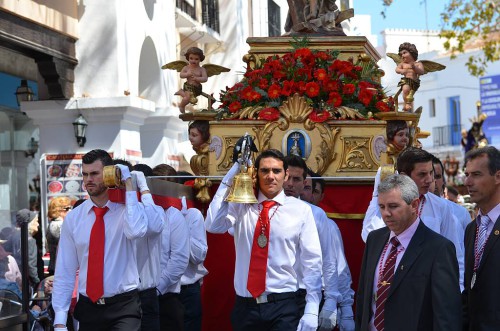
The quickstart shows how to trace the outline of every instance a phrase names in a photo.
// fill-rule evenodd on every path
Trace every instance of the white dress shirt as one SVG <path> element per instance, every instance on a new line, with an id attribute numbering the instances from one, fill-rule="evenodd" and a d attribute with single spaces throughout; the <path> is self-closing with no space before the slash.
<path id="1" fill-rule="evenodd" d="M 160 262 L 161 268 L 161 277 L 158 289 L 161 294 L 172 293 L 180 293 L 180 283 L 181 277 L 186 270 L 189 260 L 189 249 L 190 245 L 189 234 L 189 229 L 181 212 L 174 207 L 170 207 L 165 211 L 166 217 L 166 223 L 169 225 L 164 230 L 162 234 L 162 249 Z"/>
<path id="2" fill-rule="evenodd" d="M 145 236 L 140 238 L 136 239 L 137 258 L 138 269 L 140 280 L 138 288 L 140 291 L 152 288 L 156 288 L 159 284 L 161 272 L 160 267 L 161 241 L 162 236 L 161 235 L 165 225 L 165 213 L 162 207 L 156 205 L 153 200 L 151 194 L 148 193 L 141 196 L 142 203 L 144 207 L 144 211 L 147 219 L 147 231 Z"/>
<path id="3" fill-rule="evenodd" d="M 137 195 L 135 191 L 126 191 L 126 205 L 109 201 L 105 204 L 109 209 L 104 216 L 105 230 L 105 247 L 103 281 L 104 292 L 103 297 L 110 297 L 138 288 L 139 278 L 137 267 L 135 239 L 142 237 L 147 233 L 147 222 L 143 206 L 137 202 Z M 89 251 L 90 233 L 95 221 L 95 214 L 92 208 L 95 204 L 89 199 L 81 205 L 68 213 L 63 224 L 59 244 L 55 274 L 52 302 L 55 313 L 54 324 L 61 324 L 65 325 L 76 278 L 76 273 L 79 269 L 78 292 L 86 296 L 88 255 Z"/>
<path id="4" fill-rule="evenodd" d="M 464 233 L 467 226 L 472 220 L 472 219 L 468 210 L 464 207 L 456 203 L 449 200 L 445 199 L 449 205 L 452 210 L 453 214 L 453 215 L 458 223 L 463 229 Z"/>
<path id="5" fill-rule="evenodd" d="M 322 257 L 322 284 L 324 292 L 325 302 L 322 308 L 331 311 L 335 311 L 337 307 L 337 303 L 341 300 L 341 295 L 339 291 L 338 276 L 338 252 L 340 248 L 341 239 L 339 237 L 339 233 L 335 232 L 334 228 L 332 225 L 334 222 L 328 218 L 325 212 L 321 208 L 306 202 L 310 207 L 312 211 L 316 226 L 321 247 Z M 303 288 L 302 279 L 300 279 L 300 287 Z M 303 270 L 297 271 L 301 275 L 303 274 Z"/>
<path id="6" fill-rule="evenodd" d="M 185 199 L 183 199 L 183 208 L 181 212 L 184 216 L 189 229 L 190 239 L 190 249 L 189 262 L 186 270 L 181 279 L 181 285 L 187 285 L 196 283 L 205 276 L 208 272 L 203 263 L 206 257 L 208 248 L 205 228 L 204 223 L 204 218 L 201 212 L 195 208 L 191 208 L 187 209 L 185 205 Z"/>
<path id="7" fill-rule="evenodd" d="M 425 200 L 420 217 L 423 223 L 432 230 L 440 234 L 454 243 L 459 267 L 460 283 L 461 290 L 463 290 L 464 264 L 464 230 L 461 224 L 456 221 L 450 206 L 443 198 L 439 197 L 429 192 L 425 194 Z M 373 197 L 368 208 L 363 225 L 362 236 L 365 242 L 366 237 L 370 231 L 386 226 L 382 219 L 378 205 L 378 197 Z M 422 204 L 421 201 L 417 210 L 420 211 Z M 375 205 L 374 200 L 377 201 Z"/>
<path id="8" fill-rule="evenodd" d="M 334 246 L 336 256 L 337 256 L 338 287 L 341 297 L 338 303 L 339 307 L 352 307 L 354 300 L 354 291 L 351 287 L 352 282 L 352 278 L 348 264 L 345 256 L 343 243 L 341 233 L 336 223 L 332 219 L 331 225 L 336 233 L 340 241 L 338 246 Z"/>
<path id="9" fill-rule="evenodd" d="M 294 267 L 297 259 L 302 266 L 304 283 L 307 291 L 305 313 L 318 314 L 319 304 L 321 293 L 321 248 L 311 208 L 304 202 L 292 197 L 286 197 L 283 190 L 273 199 L 277 204 L 269 210 L 270 226 L 270 231 L 265 294 L 297 291 L 299 287 L 298 276 Z M 234 237 L 236 256 L 234 282 L 236 294 L 242 297 L 252 297 L 247 288 L 248 274 L 254 234 L 260 212 L 259 207 L 262 201 L 268 199 L 260 192 L 258 198 L 258 203 L 250 204 L 229 203 L 224 201 L 229 188 L 224 183 L 229 183 L 237 170 L 237 162 L 224 178 L 223 183 L 219 187 L 208 209 L 205 224 L 207 231 L 213 233 L 224 233 L 234 225 Z"/>

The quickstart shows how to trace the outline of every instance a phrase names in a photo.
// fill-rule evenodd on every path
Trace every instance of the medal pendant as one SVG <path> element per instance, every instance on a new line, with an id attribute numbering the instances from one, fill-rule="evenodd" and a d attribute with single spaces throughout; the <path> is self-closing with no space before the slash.
<path id="1" fill-rule="evenodd" d="M 474 286 L 476 281 L 476 272 L 474 272 L 472 276 L 471 283 L 471 290 Z"/>
<path id="2" fill-rule="evenodd" d="M 260 234 L 258 237 L 257 242 L 259 247 L 262 248 L 263 248 L 267 245 L 268 241 L 267 237 L 263 234 Z"/>

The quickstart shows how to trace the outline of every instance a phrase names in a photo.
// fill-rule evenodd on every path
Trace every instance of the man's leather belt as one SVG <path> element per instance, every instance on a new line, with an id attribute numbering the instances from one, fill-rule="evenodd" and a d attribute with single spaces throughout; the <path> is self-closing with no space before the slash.
<path id="1" fill-rule="evenodd" d="M 295 293 L 297 292 L 285 292 L 283 293 L 273 293 L 265 295 L 265 294 L 262 295 L 256 298 L 250 297 L 242 297 L 237 295 L 236 298 L 237 300 L 242 301 L 246 303 L 261 304 L 265 303 L 281 301 L 286 299 L 295 298 L 297 294 Z"/>
<path id="2" fill-rule="evenodd" d="M 110 297 L 105 297 L 99 298 L 96 302 L 92 302 L 92 300 L 84 295 L 80 294 L 79 299 L 83 299 L 88 302 L 93 304 L 100 305 L 106 305 L 124 301 L 128 300 L 132 297 L 138 294 L 138 290 L 134 288 L 134 290 L 118 294 L 114 296 Z"/>

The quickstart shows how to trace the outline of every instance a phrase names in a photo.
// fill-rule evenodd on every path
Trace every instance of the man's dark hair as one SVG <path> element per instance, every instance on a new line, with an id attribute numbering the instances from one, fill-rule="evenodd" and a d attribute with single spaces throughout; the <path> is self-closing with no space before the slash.
<path id="1" fill-rule="evenodd" d="M 425 150 L 414 147 L 408 147 L 402 151 L 398 157 L 397 162 L 397 169 L 400 174 L 403 173 L 410 176 L 414 168 L 416 163 L 425 163 L 431 161 L 433 156 Z"/>
<path id="2" fill-rule="evenodd" d="M 195 179 L 193 175 L 193 174 L 190 173 L 186 171 L 178 171 L 177 174 L 177 176 L 184 176 L 182 177 L 177 178 L 178 183 L 183 184 L 188 181 L 191 180 Z"/>
<path id="3" fill-rule="evenodd" d="M 450 193 L 454 195 L 457 196 L 459 195 L 459 191 L 453 186 L 449 185 L 450 186 L 446 186 L 446 188 L 449 194 Z"/>
<path id="4" fill-rule="evenodd" d="M 432 156 L 432 160 L 434 171 L 435 173 L 435 165 L 439 165 L 441 167 L 441 171 L 443 180 L 443 191 L 444 189 L 446 184 L 445 172 L 443 164 L 440 159 L 435 156 L 431 154 Z"/>
<path id="5" fill-rule="evenodd" d="M 279 150 L 273 149 L 269 149 L 261 152 L 257 158 L 255 162 L 255 166 L 256 170 L 258 170 L 260 166 L 260 160 L 264 158 L 268 158 L 271 157 L 279 160 L 283 162 L 283 167 L 285 171 L 288 169 L 288 164 L 284 156 Z"/>
<path id="6" fill-rule="evenodd" d="M 128 161 L 124 159 L 119 158 L 115 158 L 114 160 L 113 158 L 113 164 L 115 165 L 119 164 L 127 166 L 129 170 L 130 171 L 134 170 L 132 164 Z"/>
<path id="7" fill-rule="evenodd" d="M 500 170 L 500 153 L 496 147 L 492 146 L 488 146 L 480 148 L 473 149 L 466 153 L 465 158 L 465 166 L 469 160 L 472 160 L 483 155 L 488 155 L 488 167 L 490 175 L 495 175 L 498 170 Z"/>
<path id="8" fill-rule="evenodd" d="M 321 176 L 321 175 L 309 169 L 308 172 L 308 176 L 311 177 L 312 181 L 312 190 L 314 191 L 315 188 L 317 183 L 319 183 L 321 189 L 321 193 L 323 193 L 326 184 L 324 179 Z"/>
<path id="9" fill-rule="evenodd" d="M 151 167 L 146 164 L 145 164 L 140 163 L 133 166 L 133 170 L 142 172 L 146 178 L 147 177 L 153 176 L 153 171 Z"/>
<path id="10" fill-rule="evenodd" d="M 177 175 L 177 171 L 171 166 L 166 164 L 159 164 L 153 168 L 153 175 L 156 176 L 175 176 Z M 164 178 L 167 180 L 174 182 L 176 182 L 176 178 Z"/>
<path id="11" fill-rule="evenodd" d="M 94 149 L 85 154 L 82 158 L 82 163 L 85 164 L 91 164 L 99 160 L 102 162 L 103 166 L 106 166 L 113 165 L 113 160 L 109 154 L 105 151 L 101 149 Z"/>
<path id="12" fill-rule="evenodd" d="M 300 168 L 304 169 L 303 170 L 303 179 L 305 180 L 307 176 L 309 168 L 307 166 L 306 162 L 299 156 L 292 154 L 291 155 L 287 155 L 285 158 L 288 164 L 288 167 L 292 166 Z"/>

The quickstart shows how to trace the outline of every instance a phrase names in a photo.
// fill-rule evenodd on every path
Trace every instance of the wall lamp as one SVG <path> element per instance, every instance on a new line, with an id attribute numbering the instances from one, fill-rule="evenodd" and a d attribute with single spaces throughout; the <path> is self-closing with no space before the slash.
<path id="1" fill-rule="evenodd" d="M 31 156 L 33 159 L 34 157 L 34 156 L 37 152 L 38 151 L 39 143 L 33 136 L 29 142 L 28 142 L 27 146 L 27 150 L 25 151 L 25 155 L 26 157 Z"/>
<path id="2" fill-rule="evenodd" d="M 72 123 L 74 127 L 75 136 L 78 144 L 80 147 L 84 147 L 86 140 L 85 132 L 88 125 L 88 124 L 84 117 L 80 114 L 78 118 Z"/>
<path id="3" fill-rule="evenodd" d="M 21 85 L 17 88 L 15 93 L 17 102 L 17 105 L 20 106 L 22 101 L 33 101 L 34 95 L 33 91 L 31 89 L 28 85 L 27 80 L 23 79 L 22 81 L 21 79 Z"/>

